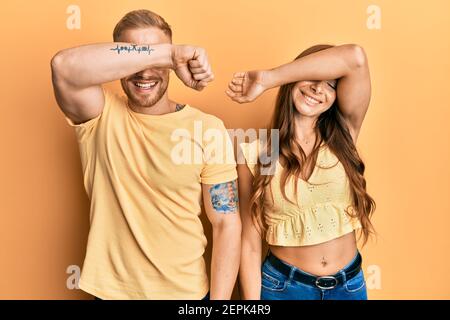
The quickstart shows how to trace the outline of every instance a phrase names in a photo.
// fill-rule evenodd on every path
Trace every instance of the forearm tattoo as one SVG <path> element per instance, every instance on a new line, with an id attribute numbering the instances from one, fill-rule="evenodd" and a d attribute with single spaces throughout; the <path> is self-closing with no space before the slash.
<path id="1" fill-rule="evenodd" d="M 236 180 L 232 181 L 214 185 L 209 188 L 209 192 L 211 197 L 211 203 L 215 211 L 219 213 L 234 213 L 237 211 L 238 201 L 238 193 L 236 185 Z"/>
<path id="2" fill-rule="evenodd" d="M 125 45 L 127 46 L 121 45 L 123 46 L 116 45 L 116 47 L 115 48 L 111 48 L 110 50 L 117 51 L 117 54 L 120 54 L 122 52 L 126 52 L 128 53 L 133 52 L 137 52 L 140 54 L 141 52 L 146 53 L 147 53 L 149 56 L 152 51 L 154 51 L 156 50 L 152 48 L 151 49 L 149 45 L 142 45 L 140 46 L 136 44 L 133 44 L 129 45 Z"/>

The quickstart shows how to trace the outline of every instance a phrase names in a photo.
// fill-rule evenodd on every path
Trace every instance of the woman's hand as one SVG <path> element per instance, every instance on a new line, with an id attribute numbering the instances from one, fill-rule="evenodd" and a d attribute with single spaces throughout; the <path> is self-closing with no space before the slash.
<path id="1" fill-rule="evenodd" d="M 234 74 L 232 79 L 225 93 L 234 101 L 241 103 L 247 103 L 253 101 L 269 88 L 265 85 L 268 76 L 267 71 L 260 71 L 259 70 L 255 71 L 239 72 Z"/>

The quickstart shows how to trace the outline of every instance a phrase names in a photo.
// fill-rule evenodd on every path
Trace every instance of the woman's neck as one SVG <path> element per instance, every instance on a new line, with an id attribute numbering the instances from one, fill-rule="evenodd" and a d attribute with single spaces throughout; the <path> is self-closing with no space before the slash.
<path id="1" fill-rule="evenodd" d="M 310 144 L 315 141 L 316 137 L 316 133 L 315 126 L 317 117 L 309 117 L 298 115 L 295 119 L 295 130 L 296 140 L 300 142 L 301 144 L 305 143 L 306 144 Z"/>

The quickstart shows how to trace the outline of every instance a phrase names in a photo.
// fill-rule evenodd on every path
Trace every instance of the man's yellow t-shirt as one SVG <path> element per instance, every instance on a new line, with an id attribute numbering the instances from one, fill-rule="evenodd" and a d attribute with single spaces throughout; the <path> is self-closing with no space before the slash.
<path id="1" fill-rule="evenodd" d="M 199 216 L 202 208 L 202 193 L 201 184 L 213 184 L 227 182 L 237 178 L 236 166 L 232 152 L 231 141 L 221 120 L 188 105 L 179 111 L 161 115 L 150 115 L 134 112 L 127 105 L 127 97 L 105 91 L 105 107 L 100 115 L 82 124 L 75 124 L 66 116 L 68 123 L 75 128 L 80 150 L 85 188 L 90 200 L 90 228 L 86 254 L 79 283 L 81 289 L 103 299 L 201 299 L 207 294 L 209 287 L 203 255 L 207 242 Z M 222 139 L 217 135 L 222 132 Z"/>

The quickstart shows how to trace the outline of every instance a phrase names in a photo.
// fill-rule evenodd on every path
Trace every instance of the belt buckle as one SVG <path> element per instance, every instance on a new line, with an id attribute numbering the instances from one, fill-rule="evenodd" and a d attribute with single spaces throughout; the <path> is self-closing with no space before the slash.
<path id="1" fill-rule="evenodd" d="M 337 286 L 338 282 L 338 280 L 336 277 L 332 276 L 321 276 L 316 278 L 315 284 L 318 288 L 328 290 L 333 289 Z M 334 284 L 333 286 L 325 287 L 320 285 L 320 281 L 323 280 L 334 280 Z"/>

